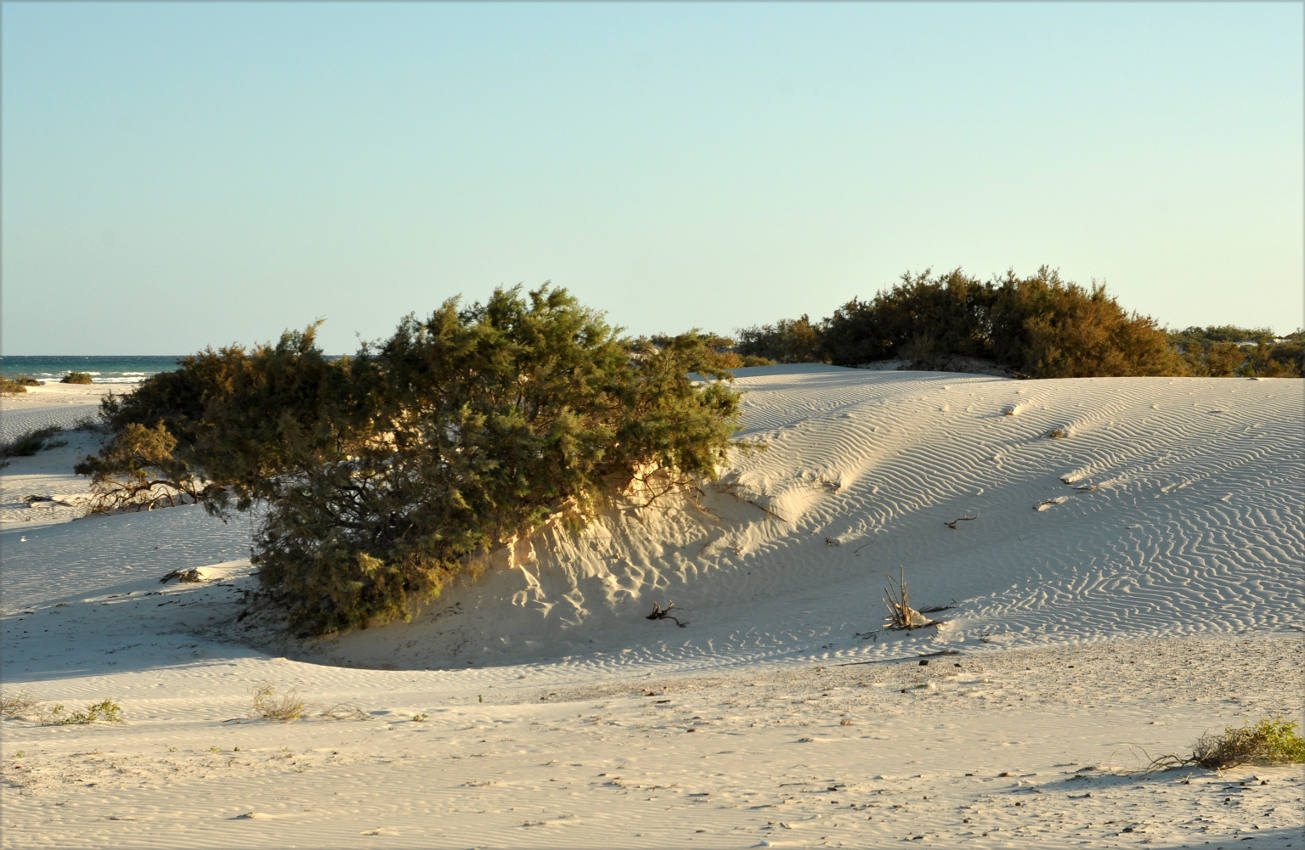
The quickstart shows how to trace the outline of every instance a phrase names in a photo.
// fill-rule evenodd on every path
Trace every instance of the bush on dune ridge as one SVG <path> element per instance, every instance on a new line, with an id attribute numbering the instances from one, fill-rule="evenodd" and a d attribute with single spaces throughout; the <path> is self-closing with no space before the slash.
<path id="1" fill-rule="evenodd" d="M 544 288 L 523 299 L 518 290 L 496 291 L 489 301 L 461 311 L 452 299 L 424 321 L 408 317 L 388 341 L 355 357 L 352 373 L 371 427 L 355 429 L 348 450 L 302 470 L 273 502 L 258 538 L 260 577 L 289 605 L 292 626 L 316 633 L 363 626 L 371 619 L 405 618 L 408 602 L 434 596 L 476 556 L 534 530 L 562 511 L 579 520 L 627 487 L 644 467 L 658 467 L 684 479 L 713 475 L 729 444 L 738 397 L 718 382 L 695 387 L 687 374 L 725 375 L 707 365 L 710 350 L 694 335 L 679 336 L 662 347 L 643 346 L 632 352 L 600 318 L 560 290 Z"/>
<path id="2" fill-rule="evenodd" d="M 1305 337 L 1300 332 L 1277 342 L 1268 331 L 1225 327 L 1166 332 L 1148 317 L 1127 313 L 1100 283 L 1087 288 L 1062 280 L 1058 272 L 1043 265 L 1034 275 L 1019 277 L 1012 271 L 985 283 L 957 269 L 945 274 L 905 273 L 896 286 L 867 300 L 853 299 L 820 322 L 812 323 L 807 316 L 739 330 L 738 354 L 769 357 L 782 362 L 824 362 L 852 366 L 880 360 L 903 360 L 913 368 L 948 369 L 966 361 L 985 363 L 1014 376 L 1036 378 L 1183 375 L 1301 376 Z"/>
<path id="3" fill-rule="evenodd" d="M 486 303 L 463 308 L 452 298 L 425 320 L 407 317 L 389 340 L 363 347 L 354 358 L 329 362 L 316 347 L 313 328 L 284 335 L 278 345 L 205 351 L 182 361 L 177 371 L 153 376 L 128 396 L 107 398 L 101 408 L 112 435 L 104 449 L 78 466 L 107 507 L 152 497 L 156 486 L 190 495 L 220 516 L 267 502 L 253 555 L 263 586 L 287 608 L 292 628 L 313 635 L 406 617 L 412 603 L 436 595 L 451 577 L 470 571 L 475 557 L 564 514 L 580 522 L 652 467 L 663 471 L 663 486 L 683 486 L 715 474 L 735 429 L 738 395 L 716 380 L 694 383 L 688 375 L 727 378 L 707 337 L 694 332 L 652 343 L 627 341 L 562 290 L 546 286 L 523 297 L 519 289 L 497 290 Z"/>
<path id="4" fill-rule="evenodd" d="M 1176 347 L 1192 375 L 1215 377 L 1233 376 L 1242 377 L 1301 377 L 1305 372 L 1305 331 L 1299 330 L 1278 340 L 1268 329 L 1248 329 L 1231 326 L 1210 326 L 1205 328 L 1193 327 L 1169 333 L 1171 343 Z"/>

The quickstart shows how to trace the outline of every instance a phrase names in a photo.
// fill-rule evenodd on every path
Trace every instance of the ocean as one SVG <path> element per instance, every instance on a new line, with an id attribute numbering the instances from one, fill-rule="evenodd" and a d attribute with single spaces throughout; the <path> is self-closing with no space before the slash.
<path id="1" fill-rule="evenodd" d="M 138 382 L 154 374 L 175 369 L 181 356 L 95 356 L 89 355 L 25 356 L 6 355 L 0 358 L 0 375 L 11 379 L 26 376 L 42 381 L 58 381 L 70 372 L 78 371 L 90 374 L 94 382 Z"/>

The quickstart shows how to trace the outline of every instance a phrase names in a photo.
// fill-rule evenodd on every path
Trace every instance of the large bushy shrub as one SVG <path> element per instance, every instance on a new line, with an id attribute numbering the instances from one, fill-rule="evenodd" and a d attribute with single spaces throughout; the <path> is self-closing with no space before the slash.
<path id="1" fill-rule="evenodd" d="M 1167 335 L 1150 318 L 1127 314 L 1100 284 L 1087 289 L 1062 280 L 1056 271 L 1044 267 L 1024 279 L 1011 272 L 985 283 L 958 270 L 937 276 L 927 271 L 903 275 L 899 284 L 866 300 L 855 298 L 834 311 L 832 316 L 816 324 L 807 317 L 739 330 L 739 353 L 761 354 L 783 362 L 829 362 L 840 365 L 856 365 L 899 358 L 915 368 L 948 369 L 957 361 L 981 361 L 1015 375 L 1040 378 L 1093 376 L 1185 374 L 1188 369 L 1176 353 Z"/>
<path id="2" fill-rule="evenodd" d="M 822 348 L 832 363 L 851 365 L 882 359 L 902 358 L 917 368 L 942 368 L 955 357 L 982 360 L 1019 375 L 1037 378 L 1181 374 L 1184 370 L 1166 335 L 1150 318 L 1127 314 L 1100 284 L 1087 289 L 1061 280 L 1057 272 L 1044 266 L 1034 275 L 1020 279 L 1012 271 L 1002 278 L 984 283 L 957 270 L 936 277 L 927 272 L 903 276 L 901 284 L 866 301 L 852 300 L 825 323 Z"/>
<path id="3" fill-rule="evenodd" d="M 304 633 L 324 633 L 407 616 L 413 603 L 438 592 L 451 577 L 474 568 L 475 557 L 563 514 L 579 522 L 651 470 L 660 470 L 652 494 L 716 473 L 736 425 L 738 395 L 716 379 L 725 378 L 712 338 L 696 333 L 633 344 L 562 290 L 545 287 L 523 296 L 519 289 L 496 291 L 486 303 L 464 308 L 452 299 L 426 319 L 406 318 L 388 340 L 364 347 L 353 359 L 331 362 L 314 346 L 313 329 L 283 337 L 279 345 L 206 351 L 102 407 L 113 436 L 102 452 L 79 466 L 106 497 L 145 493 L 158 484 L 192 496 L 219 513 L 267 502 L 254 547 L 261 584 L 287 607 L 292 627 Z"/>
<path id="4" fill-rule="evenodd" d="M 355 358 L 351 375 L 366 390 L 373 426 L 349 454 L 304 470 L 273 501 L 258 540 L 260 578 L 289 604 L 292 626 L 311 632 L 332 631 L 405 616 L 411 602 L 435 594 L 476 556 L 534 529 L 561 512 L 584 518 L 609 497 L 622 492 L 641 471 L 655 466 L 677 476 L 712 476 L 728 448 L 738 397 L 718 382 L 695 386 L 688 373 L 725 376 L 711 365 L 712 351 L 698 335 L 684 335 L 631 352 L 608 326 L 563 291 L 544 288 L 523 298 L 518 290 L 497 291 L 488 302 L 463 309 L 450 300 L 426 320 L 406 319 L 389 340 Z"/>

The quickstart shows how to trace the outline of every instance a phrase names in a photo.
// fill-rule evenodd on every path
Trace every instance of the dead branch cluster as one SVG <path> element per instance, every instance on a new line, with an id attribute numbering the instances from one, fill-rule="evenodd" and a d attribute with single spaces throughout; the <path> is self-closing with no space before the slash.
<path id="1" fill-rule="evenodd" d="M 654 603 L 653 610 L 650 614 L 646 616 L 646 619 L 653 620 L 669 619 L 673 621 L 680 627 L 685 627 L 689 623 L 680 621 L 677 617 L 671 616 L 669 612 L 674 608 L 674 603 L 672 600 L 668 605 L 663 608 L 660 604 Z"/>
<path id="2" fill-rule="evenodd" d="M 908 630 L 936 625 L 936 621 L 930 619 L 911 606 L 903 568 L 900 581 L 895 582 L 891 576 L 887 576 L 889 584 L 884 590 L 884 599 L 890 615 L 884 619 L 884 624 L 887 628 Z"/>

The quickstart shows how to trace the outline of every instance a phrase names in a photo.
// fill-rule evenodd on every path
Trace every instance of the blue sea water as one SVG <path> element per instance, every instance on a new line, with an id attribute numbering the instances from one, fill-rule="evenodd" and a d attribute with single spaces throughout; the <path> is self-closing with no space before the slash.
<path id="1" fill-rule="evenodd" d="M 95 356 L 89 355 L 25 356 L 6 355 L 0 358 L 0 374 L 7 378 L 29 376 L 41 381 L 57 381 L 72 371 L 86 372 L 91 375 L 93 382 L 137 382 L 157 373 L 175 369 L 181 356 Z"/>

